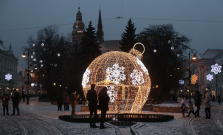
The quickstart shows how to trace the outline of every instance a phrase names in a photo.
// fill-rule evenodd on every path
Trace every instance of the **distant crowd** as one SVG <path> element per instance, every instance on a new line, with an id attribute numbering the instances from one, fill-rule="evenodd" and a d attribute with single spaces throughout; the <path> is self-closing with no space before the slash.
<path id="1" fill-rule="evenodd" d="M 192 98 L 187 98 L 186 96 L 184 101 L 184 98 L 182 99 L 181 104 L 181 108 L 183 117 L 185 117 L 185 113 L 186 109 L 188 109 L 188 113 L 187 117 L 189 117 L 191 113 L 193 114 L 195 118 L 198 117 L 200 117 L 200 108 L 202 100 L 201 99 L 202 96 L 200 92 L 199 91 L 195 91 L 194 97 L 194 101 L 196 108 L 196 112 L 194 109 L 193 103 L 191 99 Z M 205 93 L 204 104 L 205 108 L 204 112 L 205 110 L 206 117 L 204 118 L 209 119 L 211 118 L 211 101 L 214 102 L 215 102 L 215 95 L 211 96 L 210 92 L 209 91 Z M 219 104 L 221 104 L 221 98 L 219 95 L 217 98 Z M 186 104 L 185 100 L 189 100 L 188 102 L 188 106 L 186 106 Z"/>

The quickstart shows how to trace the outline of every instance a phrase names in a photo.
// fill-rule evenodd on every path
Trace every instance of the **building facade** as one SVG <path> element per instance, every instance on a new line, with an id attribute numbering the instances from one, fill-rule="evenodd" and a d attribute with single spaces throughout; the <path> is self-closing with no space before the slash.
<path id="1" fill-rule="evenodd" d="M 208 49 L 202 56 L 201 54 L 201 59 L 199 59 L 193 63 L 192 70 L 193 73 L 199 76 L 196 84 L 195 85 L 196 90 L 199 90 L 203 95 L 206 91 L 210 91 L 213 97 L 213 94 L 215 97 L 219 96 L 223 97 L 223 75 L 222 68 L 220 68 L 220 66 L 223 67 L 223 49 Z M 215 68 L 214 70 L 215 64 L 218 64 L 219 68 Z M 216 71 L 216 72 L 215 73 L 212 71 Z M 219 70 L 217 71 L 215 70 Z"/>
<path id="2" fill-rule="evenodd" d="M 17 66 L 18 64 L 18 58 L 15 57 L 12 50 L 11 43 L 8 50 L 7 50 L 2 46 L 0 46 L 0 93 L 1 95 L 8 90 L 11 90 L 16 87 L 18 80 Z M 9 76 L 6 77 L 7 73 Z"/>

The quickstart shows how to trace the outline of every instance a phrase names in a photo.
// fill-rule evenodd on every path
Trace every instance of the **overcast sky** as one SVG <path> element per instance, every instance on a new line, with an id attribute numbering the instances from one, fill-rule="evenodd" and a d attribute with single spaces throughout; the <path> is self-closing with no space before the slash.
<path id="1" fill-rule="evenodd" d="M 19 58 L 19 63 L 23 63 L 20 57 L 22 52 L 21 49 L 24 46 L 28 46 L 26 42 L 29 35 L 35 36 L 36 32 L 42 27 L 54 24 L 59 25 L 59 33 L 65 35 L 72 32 L 73 23 L 75 22 L 78 9 L 78 4 L 80 4 L 80 8 L 82 13 L 83 21 L 87 27 L 90 20 L 91 20 L 95 29 L 97 25 L 99 8 L 101 7 L 104 36 L 105 40 L 117 40 L 121 39 L 121 35 L 127 24 L 128 19 L 131 18 L 137 29 L 137 34 L 150 25 L 163 24 L 173 24 L 176 31 L 181 34 L 185 35 L 191 39 L 191 48 L 197 49 L 201 54 L 207 49 L 223 49 L 223 0 L 34 0 L 0 0 L 0 38 L 3 42 L 5 47 L 8 48 L 11 41 L 11 43 L 15 56 Z M 124 18 L 117 19 L 119 16 Z"/>

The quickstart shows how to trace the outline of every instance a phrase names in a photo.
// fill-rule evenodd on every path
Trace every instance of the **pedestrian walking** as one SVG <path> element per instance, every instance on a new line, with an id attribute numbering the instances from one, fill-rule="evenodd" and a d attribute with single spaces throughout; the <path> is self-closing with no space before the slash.
<path id="1" fill-rule="evenodd" d="M 25 96 L 24 92 L 22 92 L 22 96 L 23 102 L 25 102 L 26 94 Z"/>
<path id="2" fill-rule="evenodd" d="M 219 94 L 218 99 L 218 103 L 221 104 L 221 96 Z"/>
<path id="3" fill-rule="evenodd" d="M 215 95 L 213 95 L 212 98 L 212 102 L 215 102 Z"/>
<path id="4" fill-rule="evenodd" d="M 195 115 L 198 117 L 200 117 L 199 110 L 200 110 L 201 102 L 201 98 L 202 96 L 200 92 L 199 91 L 195 91 L 194 99 L 195 105 L 197 108 L 196 112 L 195 110 Z"/>
<path id="5" fill-rule="evenodd" d="M 28 92 L 26 96 L 27 103 L 25 104 L 29 105 L 30 94 Z"/>
<path id="6" fill-rule="evenodd" d="M 57 99 L 58 111 L 62 111 L 63 99 L 62 94 L 58 94 L 56 98 Z"/>
<path id="7" fill-rule="evenodd" d="M 208 91 L 205 95 L 205 103 L 204 101 L 205 107 L 206 119 L 210 119 L 211 113 L 210 108 L 211 110 L 211 96 Z"/>
<path id="8" fill-rule="evenodd" d="M 188 118 L 192 112 L 193 113 L 196 119 L 196 114 L 194 112 L 193 104 L 191 100 L 189 100 L 189 112 L 187 116 Z"/>
<path id="9" fill-rule="evenodd" d="M 90 127 L 92 128 L 96 128 L 97 127 L 95 123 L 96 123 L 97 115 L 97 94 L 95 90 L 95 84 L 91 84 L 91 88 L 92 89 L 88 90 L 87 95 L 88 104 L 90 113 L 90 117 L 89 119 L 90 123 Z M 92 118 L 93 114 L 94 116 L 92 120 Z"/>
<path id="10" fill-rule="evenodd" d="M 11 97 L 12 99 L 13 107 L 13 111 L 12 115 L 15 115 L 15 110 L 17 110 L 17 115 L 20 115 L 19 109 L 20 95 L 15 89 L 14 92 Z"/>
<path id="11" fill-rule="evenodd" d="M 77 101 L 79 97 L 79 95 L 77 95 L 76 91 L 73 91 L 72 95 L 71 93 L 71 99 L 70 97 L 72 110 L 71 113 L 71 115 L 75 115 L 76 109 Z"/>
<path id="12" fill-rule="evenodd" d="M 108 104 L 110 99 L 107 93 L 107 87 L 103 87 L 100 92 L 99 95 L 99 108 L 101 111 L 101 116 L 100 129 L 102 129 L 106 128 L 104 125 L 105 120 L 106 116 L 107 109 L 108 111 L 109 109 Z"/>
<path id="13" fill-rule="evenodd" d="M 183 119 L 185 117 L 185 113 L 184 115 L 186 109 L 186 105 L 184 101 L 184 99 L 182 99 L 181 103 L 181 107 Z"/>
<path id="14" fill-rule="evenodd" d="M 5 111 L 7 115 L 9 115 L 8 110 L 8 104 L 10 97 L 7 93 L 4 93 L 2 97 L 0 97 L 1 100 L 2 98 L 3 111 L 3 115 L 5 115 Z"/>
<path id="15" fill-rule="evenodd" d="M 63 99 L 64 101 L 63 100 L 64 106 L 64 111 L 69 110 L 70 98 L 68 95 L 65 95 Z"/>

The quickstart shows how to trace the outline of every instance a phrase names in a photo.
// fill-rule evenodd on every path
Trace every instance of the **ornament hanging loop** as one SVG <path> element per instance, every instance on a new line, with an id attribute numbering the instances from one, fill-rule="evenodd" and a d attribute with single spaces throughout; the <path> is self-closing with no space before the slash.
<path id="1" fill-rule="evenodd" d="M 135 43 L 133 47 L 130 51 L 129 53 L 139 58 L 140 59 L 142 59 L 142 57 L 145 51 L 145 47 L 142 43 L 138 42 L 136 43 Z M 143 51 L 141 52 L 135 49 L 136 45 L 141 45 L 143 47 Z"/>

